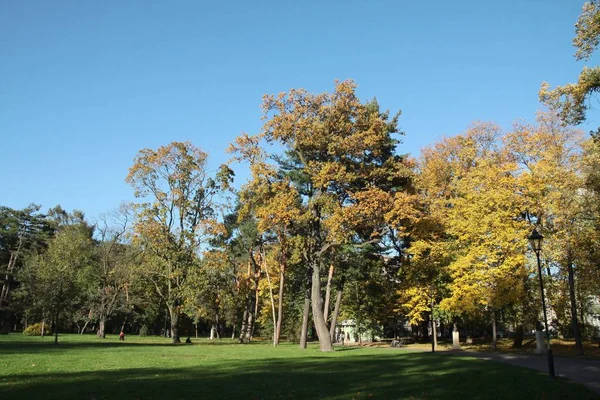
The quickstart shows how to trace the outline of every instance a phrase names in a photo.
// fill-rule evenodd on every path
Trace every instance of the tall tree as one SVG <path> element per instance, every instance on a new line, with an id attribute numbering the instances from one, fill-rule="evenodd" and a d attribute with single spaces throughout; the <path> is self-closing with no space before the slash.
<path id="1" fill-rule="evenodd" d="M 580 237 L 578 233 L 585 223 L 585 216 L 583 204 L 584 182 L 580 169 L 580 165 L 583 137 L 582 132 L 565 126 L 554 113 L 540 113 L 537 126 L 517 125 L 512 133 L 507 136 L 507 142 L 510 150 L 519 164 L 521 172 L 519 178 L 526 209 L 532 221 L 536 223 L 546 238 L 543 255 L 547 264 L 566 279 L 569 294 L 571 329 L 576 340 L 578 353 L 583 353 L 582 339 L 577 314 L 576 283 L 576 272 L 580 261 L 575 257 L 578 252 Z"/>
<path id="2" fill-rule="evenodd" d="M 294 89 L 287 93 L 264 96 L 262 105 L 266 120 L 261 133 L 253 137 L 241 136 L 231 148 L 251 163 L 261 139 L 278 144 L 286 152 L 298 160 L 298 170 L 303 176 L 304 185 L 299 191 L 302 196 L 302 202 L 299 206 L 300 220 L 305 226 L 304 258 L 311 275 L 311 304 L 314 323 L 322 351 L 332 351 L 332 345 L 327 324 L 324 318 L 321 284 L 321 273 L 328 265 L 326 257 L 344 243 L 360 244 L 366 241 L 380 239 L 385 212 L 391 205 L 393 194 L 389 191 L 401 188 L 407 181 L 407 170 L 402 158 L 394 154 L 397 141 L 391 135 L 397 132 L 397 116 L 390 118 L 388 113 L 381 113 L 377 104 L 367 106 L 361 103 L 355 93 L 355 84 L 351 81 L 337 82 L 333 93 L 311 94 L 301 89 Z"/>
<path id="3" fill-rule="evenodd" d="M 169 311 L 173 343 L 180 342 L 178 331 L 178 320 L 184 304 L 185 287 L 188 276 L 197 266 L 198 252 L 208 236 L 218 230 L 216 196 L 231 182 L 231 171 L 222 165 L 214 179 L 210 177 L 207 168 L 208 154 L 188 142 L 174 142 L 157 150 L 143 149 L 137 155 L 126 179 L 128 183 L 134 187 L 136 197 L 149 200 L 137 205 L 137 218 L 134 225 L 136 239 L 147 251 L 145 277 L 150 280 L 155 287 L 157 295 L 163 300 Z"/>
<path id="4" fill-rule="evenodd" d="M 91 296 L 90 308 L 91 314 L 98 322 L 98 337 L 105 338 L 105 329 L 107 321 L 119 307 L 124 306 L 128 297 L 128 289 L 132 281 L 131 265 L 139 252 L 127 242 L 127 237 L 130 216 L 128 209 L 122 208 L 119 212 L 102 216 L 97 224 L 97 243 L 96 250 L 98 262 L 91 272 L 91 280 L 90 284 Z"/>
<path id="5" fill-rule="evenodd" d="M 58 333 L 61 315 L 70 309 L 72 305 L 77 304 L 84 293 L 85 277 L 94 262 L 93 252 L 94 246 L 89 225 L 82 223 L 66 225 L 60 227 L 55 237 L 50 242 L 47 250 L 43 255 L 36 254 L 29 258 L 23 276 L 24 289 L 31 293 L 36 300 L 36 306 L 42 310 L 42 314 L 53 320 L 55 336 L 55 343 L 58 343 Z"/>
<path id="6" fill-rule="evenodd" d="M 496 126 L 489 124 L 476 124 L 463 135 L 443 140 L 431 148 L 424 150 L 420 181 L 424 185 L 434 212 L 441 220 L 447 235 L 435 248 L 436 257 L 448 259 L 447 272 L 451 279 L 448 285 L 450 295 L 440 302 L 441 308 L 454 314 L 476 315 L 488 311 L 492 316 L 492 327 L 496 330 L 495 312 L 513 299 L 518 298 L 523 289 L 523 279 L 528 275 L 524 255 L 527 226 L 522 216 L 524 205 L 522 200 L 517 194 L 520 188 L 515 177 L 517 168 L 499 142 L 500 132 Z M 417 256 L 422 253 L 421 245 L 415 244 Z"/>
<path id="7" fill-rule="evenodd" d="M 40 206 L 32 204 L 22 210 L 16 210 L 6 207 L 0 207 L 0 282 L 1 286 L 0 297 L 0 331 L 10 329 L 10 318 L 11 292 L 16 286 L 15 276 L 19 267 L 23 264 L 24 255 L 33 252 L 41 251 L 46 245 L 54 231 L 44 214 L 39 213 Z"/>

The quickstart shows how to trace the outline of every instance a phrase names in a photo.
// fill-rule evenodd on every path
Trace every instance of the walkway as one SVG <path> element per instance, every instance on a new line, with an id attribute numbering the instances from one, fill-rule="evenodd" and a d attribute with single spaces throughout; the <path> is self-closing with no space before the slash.
<path id="1" fill-rule="evenodd" d="M 584 385 L 600 394 L 600 360 L 575 359 L 575 358 L 554 357 L 555 370 L 556 375 Z M 547 359 L 545 355 L 533 355 L 502 353 L 489 353 L 468 351 L 449 352 L 450 353 L 496 361 L 537 370 L 547 373 Z"/>

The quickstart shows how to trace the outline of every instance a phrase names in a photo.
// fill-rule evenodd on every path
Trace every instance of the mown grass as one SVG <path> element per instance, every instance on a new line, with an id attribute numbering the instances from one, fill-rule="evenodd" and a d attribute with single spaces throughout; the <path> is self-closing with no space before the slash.
<path id="1" fill-rule="evenodd" d="M 456 355 L 409 352 L 403 349 L 346 347 L 332 353 L 321 353 L 315 345 L 302 351 L 295 345 L 285 344 L 275 349 L 267 343 L 240 345 L 230 341 L 196 341 L 191 345 L 171 345 L 163 338 L 143 338 L 128 336 L 126 342 L 120 343 L 115 335 L 103 340 L 90 336 L 62 335 L 58 346 L 53 345 L 52 338 L 27 337 L 12 334 L 0 337 L 0 399 L 313 399 L 317 398 L 334 399 L 495 399 L 517 398 L 538 399 L 594 399 L 599 397 L 582 386 L 563 380 L 549 382 L 545 374 L 522 368 Z"/>

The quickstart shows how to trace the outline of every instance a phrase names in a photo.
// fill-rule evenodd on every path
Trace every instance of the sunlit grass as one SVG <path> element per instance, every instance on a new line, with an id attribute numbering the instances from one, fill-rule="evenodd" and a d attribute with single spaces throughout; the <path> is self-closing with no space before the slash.
<path id="1" fill-rule="evenodd" d="M 143 338 L 128 336 L 123 344 L 119 342 L 117 336 L 109 336 L 104 341 L 91 336 L 62 335 L 58 347 L 52 344 L 52 338 L 25 337 L 17 334 L 0 337 L 0 399 L 15 399 L 226 399 L 327 398 L 331 399 L 394 398 L 437 398 L 478 399 L 498 398 L 559 399 L 568 398 L 589 399 L 598 397 L 583 387 L 563 380 L 550 383 L 544 373 L 457 355 L 407 352 L 403 349 L 346 347 L 333 353 L 321 353 L 315 345 L 306 350 L 298 349 L 296 345 L 285 344 L 276 349 L 267 343 L 240 345 L 228 340 L 218 341 L 200 340 L 191 345 L 170 345 L 168 339 L 152 337 Z"/>

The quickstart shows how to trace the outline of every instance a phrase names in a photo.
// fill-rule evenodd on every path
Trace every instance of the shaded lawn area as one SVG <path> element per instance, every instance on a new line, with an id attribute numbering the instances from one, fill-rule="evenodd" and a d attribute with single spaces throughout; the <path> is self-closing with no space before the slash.
<path id="1" fill-rule="evenodd" d="M 559 357 L 566 357 L 592 359 L 600 359 L 600 347 L 597 342 L 583 341 L 584 353 L 584 357 L 578 356 L 575 347 L 575 340 L 552 338 L 551 345 L 554 356 Z M 524 339 L 522 349 L 516 349 L 512 347 L 513 339 L 506 339 L 498 339 L 497 350 L 491 348 L 491 340 L 479 340 L 475 339 L 473 345 L 463 345 L 464 350 L 472 350 L 488 352 L 493 352 L 497 351 L 530 354 L 536 349 L 536 343 L 534 338 L 528 338 Z M 445 345 L 451 348 L 451 342 Z"/>
<path id="2" fill-rule="evenodd" d="M 454 399 L 526 398 L 531 399 L 597 399 L 597 395 L 582 386 L 563 380 L 549 382 L 545 374 L 522 368 L 467 357 L 408 352 L 396 349 L 347 347 L 333 353 L 321 353 L 314 345 L 304 351 L 291 344 L 285 344 L 276 349 L 264 342 L 241 346 L 230 341 L 212 342 L 207 340 L 197 341 L 192 345 L 169 345 L 168 339 L 128 337 L 126 342 L 120 344 L 116 335 L 103 340 L 90 336 L 62 335 L 59 346 L 52 345 L 52 338 L 25 337 L 17 334 L 0 337 L 0 399 L 193 399 L 290 399 L 294 398 L 363 399 L 433 398 Z"/>

